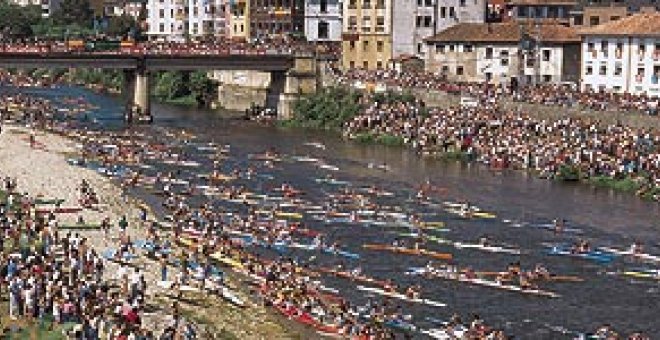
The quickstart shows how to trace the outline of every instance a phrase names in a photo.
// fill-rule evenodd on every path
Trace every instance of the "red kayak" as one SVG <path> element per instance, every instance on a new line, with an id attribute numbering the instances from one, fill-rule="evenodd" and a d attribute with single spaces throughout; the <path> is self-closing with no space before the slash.
<path id="1" fill-rule="evenodd" d="M 49 209 L 37 209 L 36 212 L 38 214 L 49 214 L 51 213 L 56 214 L 60 214 L 77 213 L 82 211 L 84 209 L 81 207 L 59 207 L 61 208 Z"/>

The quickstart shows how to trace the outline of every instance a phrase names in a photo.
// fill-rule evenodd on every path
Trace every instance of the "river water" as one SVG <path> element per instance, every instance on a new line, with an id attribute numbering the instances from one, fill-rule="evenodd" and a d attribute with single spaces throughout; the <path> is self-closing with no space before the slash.
<path id="1" fill-rule="evenodd" d="M 345 142 L 333 134 L 259 126 L 239 120 L 224 119 L 214 112 L 154 104 L 155 125 L 144 128 L 158 133 L 159 127 L 177 127 L 191 130 L 202 140 L 232 145 L 232 166 L 244 167 L 248 164 L 247 155 L 273 148 L 282 153 L 317 157 L 341 168 L 334 176 L 360 186 L 375 184 L 397 193 L 395 203 L 420 210 L 406 198 L 415 194 L 411 189 L 427 180 L 444 189 L 443 200 L 466 200 L 498 215 L 496 220 L 463 220 L 444 214 L 439 215 L 451 231 L 440 235 L 455 240 L 474 241 L 483 234 L 501 242 L 519 246 L 525 254 L 517 256 L 484 253 L 470 250 L 457 251 L 432 244 L 425 247 L 440 251 L 452 251 L 458 264 L 486 271 L 503 271 L 510 262 L 520 261 L 524 269 L 543 262 L 553 272 L 584 277 L 587 281 L 580 283 L 548 283 L 541 286 L 562 295 L 554 300 L 435 279 L 429 280 L 402 274 L 408 267 L 425 265 L 427 259 L 363 250 L 361 244 L 390 242 L 398 236 L 387 229 L 329 225 L 307 220 L 311 228 L 325 232 L 351 251 L 361 254 L 360 264 L 366 273 L 380 279 L 389 278 L 402 285 L 421 283 L 424 296 L 447 303 L 448 308 L 433 308 L 401 303 L 404 311 L 413 315 L 414 323 L 424 327 L 432 326 L 431 319 L 447 319 L 455 311 L 467 318 L 472 313 L 480 315 L 487 323 L 504 329 L 506 333 L 522 339 L 556 339 L 571 338 L 570 332 L 592 331 L 601 324 L 610 324 L 624 334 L 640 330 L 654 338 L 660 338 L 660 282 L 629 279 L 607 273 L 625 269 L 654 266 L 618 259 L 610 264 L 604 265 L 569 258 L 547 256 L 543 243 L 575 242 L 575 235 L 558 236 L 535 228 L 515 227 L 503 220 L 526 222 L 547 222 L 555 218 L 565 218 L 570 225 L 584 230 L 584 237 L 594 245 L 625 248 L 634 240 L 641 240 L 649 253 L 660 255 L 660 205 L 641 200 L 628 194 L 618 194 L 607 190 L 537 179 L 520 172 L 493 172 L 481 166 L 421 158 L 407 149 Z M 121 128 L 121 104 L 117 99 L 74 88 L 47 89 L 31 89 L 23 91 L 54 98 L 60 96 L 83 96 L 101 108 L 90 114 L 107 128 Z M 271 184 L 278 185 L 285 181 L 308 193 L 306 198 L 313 200 L 325 190 L 312 179 L 325 175 L 317 167 L 301 163 L 284 163 Z M 357 303 L 363 303 L 369 299 L 350 282 L 328 277 L 323 281 Z M 312 265 L 349 264 L 339 258 L 319 256 Z M 393 170 L 387 173 L 367 168 L 369 162 L 388 164 Z M 325 150 L 304 146 L 304 142 L 320 142 L 327 146 Z M 292 254 L 301 258 L 306 254 Z"/>

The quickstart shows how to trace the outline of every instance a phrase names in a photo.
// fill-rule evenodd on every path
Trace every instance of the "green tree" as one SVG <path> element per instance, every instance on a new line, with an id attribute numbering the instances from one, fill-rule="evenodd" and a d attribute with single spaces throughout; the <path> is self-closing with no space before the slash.
<path id="1" fill-rule="evenodd" d="M 124 37 L 128 36 L 131 31 L 133 30 L 137 31 L 138 27 L 137 23 L 131 16 L 124 14 L 124 15 L 112 17 L 109 19 L 107 28 L 106 33 L 111 36 Z"/>
<path id="2" fill-rule="evenodd" d="M 42 20 L 40 7 L 31 5 L 23 7 L 10 3 L 7 1 L 0 1 L 0 34 L 6 38 L 21 38 L 33 36 L 32 26 L 39 24 Z"/>
<path id="3" fill-rule="evenodd" d="M 176 98 L 182 97 L 190 93 L 185 81 L 184 76 L 181 72 L 163 72 L 156 75 L 155 78 L 154 95 L 161 100 L 172 100 Z"/>
<path id="4" fill-rule="evenodd" d="M 59 24 L 68 25 L 76 24 L 85 28 L 91 28 L 93 21 L 94 13 L 89 0 L 63 0 L 60 5 L 59 9 L 54 12 L 52 16 L 55 22 Z"/>
<path id="5" fill-rule="evenodd" d="M 217 84 L 212 80 L 208 76 L 207 72 L 203 71 L 195 71 L 190 74 L 190 86 L 189 86 L 191 94 L 200 105 L 206 104 L 212 101 L 217 95 Z"/>

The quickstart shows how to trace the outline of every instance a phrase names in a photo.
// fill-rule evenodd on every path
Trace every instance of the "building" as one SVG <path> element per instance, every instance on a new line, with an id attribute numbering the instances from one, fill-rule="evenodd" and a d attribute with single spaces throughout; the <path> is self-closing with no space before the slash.
<path id="1" fill-rule="evenodd" d="M 138 22 L 141 20 L 141 16 L 146 13 L 147 1 L 145 0 L 106 0 L 103 4 L 103 16 L 107 17 L 118 16 L 126 15 L 131 17 Z"/>
<path id="2" fill-rule="evenodd" d="M 147 5 L 147 34 L 151 40 L 176 41 L 183 41 L 187 39 L 198 39 L 204 37 L 224 38 L 229 32 L 228 26 L 229 6 L 226 0 L 148 0 Z"/>
<path id="3" fill-rule="evenodd" d="M 581 0 L 571 13 L 572 21 L 572 25 L 590 27 L 620 19 L 633 14 L 643 12 L 656 12 L 660 7 L 656 0 L 629 0 L 625 1 L 617 0 L 601 0 L 597 1 Z"/>
<path id="4" fill-rule="evenodd" d="M 504 23 L 484 23 L 480 24 L 462 23 L 449 28 L 426 40 L 429 50 L 426 62 L 426 70 L 444 77 L 451 81 L 482 82 L 489 82 L 497 84 L 512 84 L 578 82 L 580 41 L 575 29 L 558 24 L 534 25 L 521 25 L 516 22 L 506 22 Z"/>
<path id="5" fill-rule="evenodd" d="M 329 41 L 335 41 L 337 42 L 341 40 L 342 20 L 341 9 L 341 2 L 338 0 L 307 0 L 305 4 L 305 25 L 304 30 L 307 40 L 313 42 L 320 41 L 324 42 Z"/>
<path id="6" fill-rule="evenodd" d="M 426 46 L 424 40 L 445 29 L 462 22 L 475 23 L 485 23 L 487 6 L 485 0 L 398 0 L 393 2 L 393 16 L 392 30 L 393 58 L 412 56 L 416 56 L 424 59 L 426 54 Z"/>
<path id="7" fill-rule="evenodd" d="M 342 66 L 346 68 L 385 69 L 392 58 L 392 0 L 345 0 L 343 4 L 342 53 Z"/>
<path id="8" fill-rule="evenodd" d="M 250 0 L 236 0 L 230 2 L 229 31 L 230 38 L 236 40 L 246 40 L 250 38 Z"/>
<path id="9" fill-rule="evenodd" d="M 505 17 L 517 21 L 549 22 L 567 25 L 571 24 L 571 13 L 576 7 L 578 3 L 577 0 L 511 0 L 507 5 L 507 12 Z"/>
<path id="10" fill-rule="evenodd" d="M 304 37 L 305 19 L 305 0 L 250 0 L 249 13 L 250 37 L 255 38 L 267 38 L 291 36 Z"/>
<path id="11" fill-rule="evenodd" d="M 62 0 L 11 0 L 11 2 L 17 5 L 22 6 L 37 6 L 41 8 L 41 13 L 43 18 L 50 17 L 59 7 Z"/>
<path id="12" fill-rule="evenodd" d="M 620 93 L 645 94 L 656 97 L 660 96 L 660 12 L 638 14 L 585 29 L 581 31 L 582 45 L 581 86 L 583 90 L 606 91 Z"/>

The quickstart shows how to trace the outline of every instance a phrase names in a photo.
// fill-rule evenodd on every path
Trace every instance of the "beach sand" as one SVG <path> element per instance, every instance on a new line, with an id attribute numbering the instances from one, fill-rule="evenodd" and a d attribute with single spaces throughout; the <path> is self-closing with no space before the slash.
<path id="1" fill-rule="evenodd" d="M 99 251 L 103 251 L 109 246 L 117 246 L 111 242 L 119 236 L 117 221 L 124 215 L 128 216 L 129 224 L 128 232 L 133 240 L 145 238 L 145 231 L 138 227 L 138 201 L 123 194 L 121 188 L 109 179 L 91 170 L 67 164 L 67 158 L 76 153 L 76 143 L 63 137 L 41 131 L 34 131 L 37 141 L 44 148 L 31 148 L 28 137 L 33 131 L 27 127 L 5 125 L 0 136 L 0 177 L 10 176 L 17 181 L 19 191 L 36 197 L 65 199 L 61 207 L 78 207 L 79 185 L 84 178 L 95 191 L 102 206 L 101 211 L 84 210 L 75 214 L 58 214 L 59 224 L 74 224 L 81 215 L 87 224 L 99 224 L 104 217 L 109 217 L 113 225 L 109 236 L 112 240 L 105 240 L 101 231 L 95 230 L 75 231 L 87 238 L 90 244 Z M 203 338 L 216 338 L 218 332 L 225 331 L 241 339 L 284 339 L 299 338 L 301 333 L 310 335 L 308 330 L 299 328 L 276 315 L 264 307 L 254 304 L 245 309 L 235 307 L 216 297 L 208 297 L 200 292 L 179 302 L 183 314 L 200 326 Z M 155 284 L 159 278 L 159 264 L 144 257 L 140 257 L 133 263 L 142 269 L 149 286 L 147 291 L 149 312 L 144 314 L 143 323 L 148 329 L 161 330 L 171 318 L 169 308 L 173 300 Z M 105 272 L 106 278 L 112 280 L 119 265 L 108 261 L 108 267 Z M 169 275 L 174 275 L 178 270 L 171 267 Z M 67 229 L 59 232 L 66 233 Z"/>

